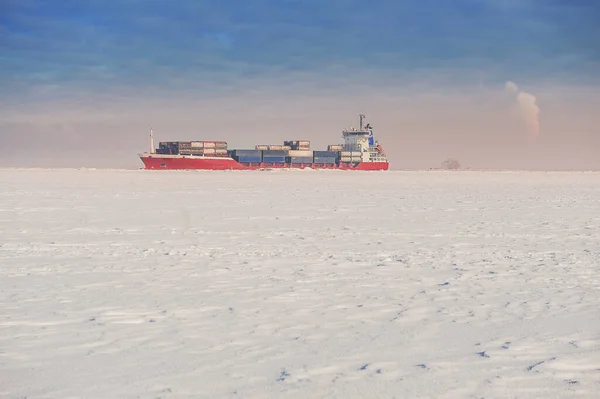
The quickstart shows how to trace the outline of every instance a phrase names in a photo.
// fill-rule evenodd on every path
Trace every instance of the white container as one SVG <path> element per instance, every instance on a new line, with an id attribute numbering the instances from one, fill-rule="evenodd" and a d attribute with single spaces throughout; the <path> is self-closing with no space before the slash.
<path id="1" fill-rule="evenodd" d="M 312 157 L 313 155 L 313 151 L 307 150 L 290 150 L 289 149 L 288 154 L 290 157 Z"/>

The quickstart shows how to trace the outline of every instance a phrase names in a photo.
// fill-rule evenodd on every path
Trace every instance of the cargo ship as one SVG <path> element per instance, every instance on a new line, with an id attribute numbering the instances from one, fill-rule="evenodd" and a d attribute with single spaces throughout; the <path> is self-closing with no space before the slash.
<path id="1" fill-rule="evenodd" d="M 159 147 L 155 149 L 153 129 L 150 129 L 150 152 L 138 154 L 146 169 L 159 170 L 248 170 L 281 169 L 302 169 L 306 168 L 317 169 L 356 170 L 368 171 L 387 170 L 389 165 L 385 152 L 374 136 L 372 126 L 368 123 L 364 125 L 365 115 L 359 114 L 359 129 L 353 127 L 342 131 L 343 143 L 328 145 L 327 150 L 313 151 L 308 140 L 291 140 L 278 144 L 256 145 L 254 149 L 228 149 L 226 141 L 186 141 L 160 142 Z"/>

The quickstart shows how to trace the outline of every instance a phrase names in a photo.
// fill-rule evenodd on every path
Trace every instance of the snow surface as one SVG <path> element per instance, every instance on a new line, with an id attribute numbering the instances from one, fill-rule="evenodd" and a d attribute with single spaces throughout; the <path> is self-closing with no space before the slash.
<path id="1" fill-rule="evenodd" d="M 488 172 L 346 172 L 332 171 L 212 172 L 0 169 L 0 398 L 184 398 L 189 397 L 244 398 L 288 397 L 293 398 L 596 398 L 600 388 L 600 173 Z"/>

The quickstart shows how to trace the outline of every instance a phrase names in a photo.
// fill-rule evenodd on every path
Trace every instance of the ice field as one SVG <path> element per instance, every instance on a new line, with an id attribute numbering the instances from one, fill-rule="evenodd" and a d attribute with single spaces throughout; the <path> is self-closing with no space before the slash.
<path id="1" fill-rule="evenodd" d="M 0 398 L 571 398 L 597 398 L 600 391 L 600 172 L 344 172 L 334 171 L 220 172 L 0 169 Z"/>

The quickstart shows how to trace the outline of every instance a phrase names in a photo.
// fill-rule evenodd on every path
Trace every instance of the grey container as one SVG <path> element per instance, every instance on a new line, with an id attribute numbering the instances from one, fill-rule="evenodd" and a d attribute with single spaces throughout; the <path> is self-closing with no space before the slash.
<path id="1" fill-rule="evenodd" d="M 335 157 L 337 156 L 337 152 L 333 151 L 314 151 L 314 156 L 315 158 L 320 157 Z"/>
<path id="2" fill-rule="evenodd" d="M 297 157 L 291 156 L 293 157 L 288 157 L 288 162 L 294 164 L 312 164 L 313 162 L 313 158 L 311 157 Z"/>
<path id="3" fill-rule="evenodd" d="M 272 157 L 284 157 L 288 155 L 288 152 L 285 150 L 263 150 L 262 153 L 263 158 Z"/>
<path id="4" fill-rule="evenodd" d="M 336 162 L 336 157 L 314 157 L 314 163 L 317 164 L 335 164 Z"/>
<path id="5" fill-rule="evenodd" d="M 236 149 L 232 151 L 232 156 L 236 157 L 240 156 L 261 157 L 262 157 L 262 153 L 261 150 L 254 150 L 240 149 Z"/>

